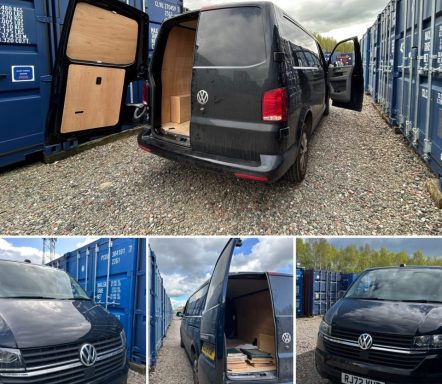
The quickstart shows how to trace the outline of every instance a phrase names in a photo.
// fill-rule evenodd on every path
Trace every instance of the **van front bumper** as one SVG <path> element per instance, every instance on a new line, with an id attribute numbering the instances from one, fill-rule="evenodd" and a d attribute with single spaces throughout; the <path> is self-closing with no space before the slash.
<path id="1" fill-rule="evenodd" d="M 321 336 L 318 336 L 318 344 L 315 353 L 315 361 L 317 370 L 321 376 L 335 383 L 341 383 L 341 374 L 345 373 L 390 384 L 414 384 L 418 383 L 433 384 L 438 384 L 442 383 L 442 372 L 440 368 L 442 365 L 442 355 L 438 354 L 427 355 L 419 365 L 414 370 L 396 368 L 353 360 L 338 357 L 327 352 Z"/>
<path id="2" fill-rule="evenodd" d="M 144 150 L 165 158 L 194 165 L 216 171 L 234 175 L 239 178 L 247 179 L 269 183 L 273 183 L 280 179 L 289 169 L 293 164 L 298 152 L 298 146 L 294 145 L 282 154 L 276 155 L 260 155 L 260 161 L 258 162 L 223 157 L 194 151 L 189 147 L 179 145 L 167 140 L 163 140 L 152 134 L 151 129 L 145 129 L 138 137 L 138 144 Z"/>

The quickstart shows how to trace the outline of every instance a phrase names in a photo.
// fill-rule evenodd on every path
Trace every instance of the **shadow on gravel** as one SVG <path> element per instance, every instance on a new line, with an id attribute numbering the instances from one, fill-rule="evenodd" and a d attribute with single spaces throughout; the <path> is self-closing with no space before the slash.
<path id="1" fill-rule="evenodd" d="M 296 379 L 297 383 L 301 384 L 327 384 L 328 380 L 323 379 L 316 371 L 315 362 L 315 354 L 314 350 L 301 354 L 296 356 Z"/>

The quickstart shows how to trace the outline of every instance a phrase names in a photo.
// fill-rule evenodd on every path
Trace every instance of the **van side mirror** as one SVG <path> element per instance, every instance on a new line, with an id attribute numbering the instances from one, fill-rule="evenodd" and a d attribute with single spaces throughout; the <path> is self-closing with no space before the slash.
<path id="1" fill-rule="evenodd" d="M 342 299 L 344 296 L 346 292 L 347 291 L 342 290 L 338 292 L 338 297 L 337 295 L 338 300 Z"/>
<path id="2" fill-rule="evenodd" d="M 177 317 L 181 317 L 182 319 L 183 315 L 182 312 L 177 312 L 176 315 Z"/>

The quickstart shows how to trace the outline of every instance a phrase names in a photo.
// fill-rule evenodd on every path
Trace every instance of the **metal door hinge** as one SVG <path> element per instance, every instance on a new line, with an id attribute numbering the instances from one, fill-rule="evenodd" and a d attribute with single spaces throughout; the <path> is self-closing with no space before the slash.
<path id="1" fill-rule="evenodd" d="M 53 78 L 53 76 L 49 75 L 43 75 L 45 76 L 41 76 L 40 79 L 43 82 L 52 82 Z"/>
<path id="2" fill-rule="evenodd" d="M 52 23 L 53 19 L 49 17 L 45 16 L 36 16 L 36 18 L 39 22 L 44 23 Z"/>
<path id="3" fill-rule="evenodd" d="M 432 147 L 432 142 L 430 140 L 426 139 L 424 141 L 423 149 L 424 159 L 427 160 L 429 159 L 431 153 Z"/>

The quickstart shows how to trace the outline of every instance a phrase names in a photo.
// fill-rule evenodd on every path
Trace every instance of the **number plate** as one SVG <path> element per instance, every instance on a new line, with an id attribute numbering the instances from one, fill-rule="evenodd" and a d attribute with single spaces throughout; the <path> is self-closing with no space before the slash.
<path id="1" fill-rule="evenodd" d="M 386 383 L 382 382 L 376 380 L 359 377 L 343 373 L 342 374 L 341 379 L 341 383 L 346 384 L 384 384 Z"/>

